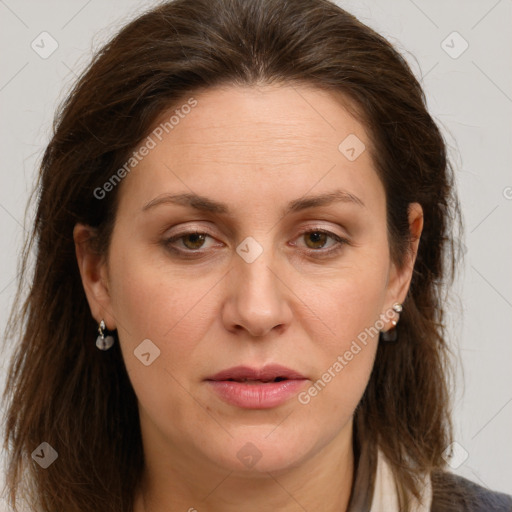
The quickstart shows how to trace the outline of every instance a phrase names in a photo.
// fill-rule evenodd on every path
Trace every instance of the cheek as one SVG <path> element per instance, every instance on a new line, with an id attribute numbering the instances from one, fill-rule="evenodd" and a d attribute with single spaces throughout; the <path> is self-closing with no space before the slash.
<path id="1" fill-rule="evenodd" d="M 375 322 L 368 309 L 358 306 L 364 302 L 359 301 L 343 310 L 337 316 L 333 316 L 330 325 L 335 335 L 318 338 L 318 347 L 312 347 L 312 353 L 315 357 L 315 371 L 310 386 L 300 393 L 297 397 L 298 402 L 304 406 L 305 413 L 313 418 L 324 418 L 326 422 L 316 422 L 315 432 L 327 437 L 336 435 L 339 429 L 349 421 L 362 397 L 371 375 L 378 344 L 378 337 L 372 327 Z M 369 299 L 368 295 L 364 295 L 361 299 Z"/>
<path id="2" fill-rule="evenodd" d="M 133 352 L 144 340 L 149 339 L 160 351 L 159 356 L 149 368 L 160 368 L 169 372 L 159 378 L 168 379 L 170 373 L 178 378 L 194 371 L 193 364 L 200 355 L 194 356 L 195 351 L 199 350 L 201 341 L 207 338 L 208 331 L 215 316 L 215 294 L 219 276 L 211 274 L 194 279 L 192 267 L 180 272 L 173 270 L 171 264 L 166 265 L 160 260 L 156 263 L 148 259 L 148 253 L 138 252 L 135 247 L 131 251 L 112 244 L 111 261 L 116 263 L 110 265 L 112 307 L 115 315 L 122 350 L 128 372 L 136 382 L 141 375 L 156 382 L 141 382 L 145 387 L 158 386 L 154 372 L 148 373 Z"/>
<path id="3" fill-rule="evenodd" d="M 313 319 L 307 321 L 303 327 L 309 331 L 309 335 L 312 340 L 318 340 L 328 354 L 342 350 L 361 334 L 380 326 L 379 318 L 383 311 L 386 293 L 387 267 L 381 262 L 374 261 L 366 263 L 361 262 L 358 266 L 345 267 L 336 272 L 336 278 L 332 277 L 312 280 L 302 279 L 299 287 L 294 288 L 294 291 L 309 308 L 314 315 Z"/>
<path id="4" fill-rule="evenodd" d="M 299 399 L 300 403 L 314 407 L 318 414 L 343 417 L 352 414 L 365 389 L 372 370 L 378 343 L 378 332 L 382 326 L 379 319 L 383 312 L 387 272 L 384 263 L 375 261 L 372 266 L 367 263 L 361 264 L 361 268 L 352 267 L 343 269 L 336 280 L 330 280 L 314 287 L 304 285 L 301 291 L 296 291 L 316 315 L 302 326 L 308 331 L 308 336 L 316 346 L 312 347 L 316 362 L 316 374 L 312 384 Z"/>
<path id="5" fill-rule="evenodd" d="M 207 309 L 211 304 L 206 293 L 216 282 L 200 282 L 170 274 L 162 269 L 158 271 L 132 253 L 129 259 L 122 260 L 112 275 L 112 281 L 116 283 L 112 291 L 113 306 L 118 324 L 118 333 L 125 366 L 140 406 L 153 418 L 161 418 L 167 425 L 168 430 L 177 435 L 183 425 L 190 424 L 192 414 L 203 418 L 204 413 L 190 398 L 190 376 L 200 372 L 202 341 L 207 337 L 210 316 L 214 313 Z M 143 341 L 148 339 L 159 349 L 158 356 L 147 367 L 134 354 Z"/>

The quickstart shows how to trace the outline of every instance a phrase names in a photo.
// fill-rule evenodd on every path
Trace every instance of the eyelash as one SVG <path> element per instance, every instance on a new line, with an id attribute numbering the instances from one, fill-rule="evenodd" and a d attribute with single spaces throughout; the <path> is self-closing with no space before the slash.
<path id="1" fill-rule="evenodd" d="M 327 230 L 320 228 L 316 229 L 309 229 L 302 232 L 296 237 L 299 238 L 307 234 L 316 233 L 323 233 L 337 242 L 331 249 L 325 250 L 320 249 L 318 250 L 313 249 L 305 250 L 307 254 L 319 258 L 331 256 L 337 254 L 341 249 L 342 251 L 344 245 L 350 245 L 348 240 Z M 192 231 L 184 232 L 167 239 L 164 242 L 165 247 L 174 253 L 184 258 L 192 258 L 204 254 L 206 250 L 197 250 L 197 251 L 178 249 L 170 244 L 189 235 L 205 235 L 214 238 L 208 233 L 194 230 Z"/>

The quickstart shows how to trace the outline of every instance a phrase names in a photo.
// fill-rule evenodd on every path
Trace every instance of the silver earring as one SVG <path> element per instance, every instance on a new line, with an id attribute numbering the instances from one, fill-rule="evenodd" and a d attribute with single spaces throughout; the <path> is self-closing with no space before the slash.
<path id="1" fill-rule="evenodd" d="M 96 341 L 96 345 L 98 349 L 105 351 L 111 348 L 114 343 L 114 338 L 110 335 L 105 336 L 104 331 L 106 327 L 104 320 L 102 319 L 99 324 L 98 331 L 99 334 Z"/>
<path id="2" fill-rule="evenodd" d="M 393 304 L 392 309 L 396 312 L 398 316 L 398 320 L 391 320 L 393 327 L 387 331 L 381 331 L 381 339 L 386 342 L 393 342 L 397 341 L 398 337 L 398 333 L 396 328 L 399 318 L 400 313 L 404 310 L 402 304 L 397 302 L 397 303 Z"/>

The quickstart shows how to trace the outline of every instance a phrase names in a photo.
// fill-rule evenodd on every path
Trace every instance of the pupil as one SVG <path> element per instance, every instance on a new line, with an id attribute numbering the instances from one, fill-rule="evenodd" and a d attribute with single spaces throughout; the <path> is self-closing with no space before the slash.
<path id="1" fill-rule="evenodd" d="M 322 247 L 325 242 L 325 240 L 324 240 L 327 235 L 325 233 L 317 232 L 311 232 L 308 237 L 313 243 L 314 244 L 318 244 L 319 242 Z"/>
<path id="2" fill-rule="evenodd" d="M 186 244 L 187 239 L 192 241 L 191 242 L 192 248 L 195 249 L 199 248 L 204 240 L 205 235 L 203 234 L 193 233 L 195 234 L 190 234 L 185 237 L 184 242 L 187 247 L 188 247 L 187 242 Z M 196 244 L 198 245 L 193 245 Z"/>

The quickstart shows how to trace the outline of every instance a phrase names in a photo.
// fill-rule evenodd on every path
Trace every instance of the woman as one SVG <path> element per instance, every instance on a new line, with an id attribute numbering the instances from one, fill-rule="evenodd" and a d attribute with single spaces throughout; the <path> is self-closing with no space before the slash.
<path id="1" fill-rule="evenodd" d="M 444 322 L 445 281 L 452 280 L 458 248 L 450 231 L 460 223 L 459 208 L 443 140 L 426 108 L 422 90 L 403 59 L 383 38 L 327 0 L 178 0 L 160 6 L 129 24 L 98 54 L 58 113 L 54 135 L 42 160 L 36 221 L 24 254 L 25 262 L 34 243 L 37 257 L 27 299 L 13 314 L 10 328 L 19 327 L 23 339 L 12 362 L 5 396 L 8 405 L 6 443 L 11 445 L 7 482 L 12 506 L 20 496 L 34 510 L 159 512 L 257 510 L 383 511 L 512 510 L 512 499 L 445 472 L 445 458 L 452 442 Z"/>

